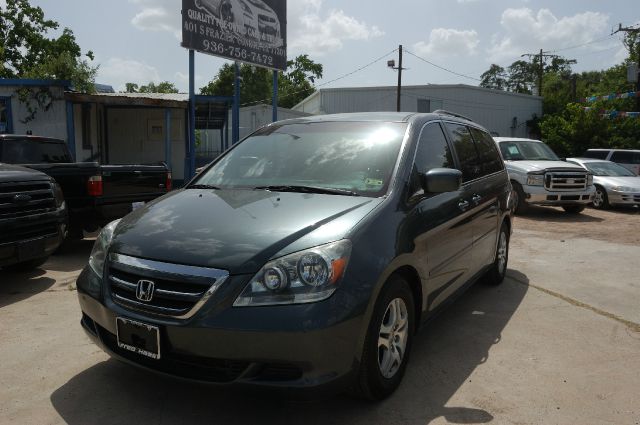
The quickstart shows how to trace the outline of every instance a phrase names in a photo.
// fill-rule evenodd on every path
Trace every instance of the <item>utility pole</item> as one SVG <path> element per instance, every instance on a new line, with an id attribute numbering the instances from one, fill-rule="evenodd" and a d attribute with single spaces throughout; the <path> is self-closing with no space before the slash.
<path id="1" fill-rule="evenodd" d="M 401 100 L 402 78 L 402 70 L 407 69 L 402 67 L 403 55 L 403 46 L 399 44 L 399 60 L 398 67 L 395 66 L 395 60 L 389 60 L 386 65 L 390 68 L 398 71 L 397 95 L 397 112 L 401 112 Z"/>
<path id="2" fill-rule="evenodd" d="M 640 93 L 640 40 L 637 40 L 636 46 L 637 52 L 638 75 L 636 77 L 636 82 L 635 91 Z M 640 33 L 640 28 L 624 27 L 623 29 L 622 24 L 619 24 L 619 29 L 612 33 L 612 35 L 621 32 L 636 34 Z M 636 110 L 640 112 L 640 97 L 636 94 Z"/>
<path id="3" fill-rule="evenodd" d="M 538 57 L 539 62 L 538 73 L 538 96 L 542 96 L 543 79 L 545 60 L 547 58 L 555 58 L 559 57 L 558 55 L 548 54 L 541 49 L 539 53 L 527 53 L 520 56 L 523 57 Z"/>

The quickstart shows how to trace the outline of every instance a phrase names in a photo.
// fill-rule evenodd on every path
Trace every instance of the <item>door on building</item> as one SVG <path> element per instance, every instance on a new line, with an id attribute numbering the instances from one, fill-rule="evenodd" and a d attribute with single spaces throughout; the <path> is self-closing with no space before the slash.
<path id="1" fill-rule="evenodd" d="M 11 109 L 11 97 L 0 97 L 0 134 L 9 134 L 13 132 L 12 124 Z"/>

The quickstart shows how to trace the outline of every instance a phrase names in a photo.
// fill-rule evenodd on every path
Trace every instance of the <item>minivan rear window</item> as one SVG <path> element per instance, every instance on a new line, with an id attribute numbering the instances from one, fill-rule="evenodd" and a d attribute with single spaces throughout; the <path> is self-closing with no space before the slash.
<path id="1" fill-rule="evenodd" d="M 587 158 L 602 159 L 606 159 L 609 153 L 609 151 L 600 151 L 588 150 L 588 151 L 584 153 L 583 157 Z"/>
<path id="2" fill-rule="evenodd" d="M 205 172 L 194 184 L 215 186 L 222 188 L 251 188 L 271 186 L 310 186 L 322 188 L 349 190 L 363 196 L 379 196 L 385 193 L 389 185 L 407 127 L 407 123 L 385 122 L 313 122 L 273 125 L 259 130 L 243 141 Z"/>

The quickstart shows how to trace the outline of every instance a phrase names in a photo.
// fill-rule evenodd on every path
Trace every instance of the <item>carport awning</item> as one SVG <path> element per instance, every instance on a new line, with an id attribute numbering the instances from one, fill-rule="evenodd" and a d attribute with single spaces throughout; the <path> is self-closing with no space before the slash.
<path id="1" fill-rule="evenodd" d="M 225 128 L 231 102 L 231 99 L 202 96 L 196 96 L 195 115 L 195 128 L 198 130 L 202 130 L 221 129 Z"/>

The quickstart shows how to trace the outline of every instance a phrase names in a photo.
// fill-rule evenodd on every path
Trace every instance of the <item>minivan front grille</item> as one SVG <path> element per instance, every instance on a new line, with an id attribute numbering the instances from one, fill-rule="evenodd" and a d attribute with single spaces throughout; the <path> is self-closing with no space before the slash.
<path id="1" fill-rule="evenodd" d="M 226 271 L 216 269 L 175 264 L 142 259 L 119 254 L 111 253 L 109 257 L 107 277 L 112 300 L 124 308 L 149 313 L 154 315 L 165 316 L 181 319 L 185 319 L 194 315 L 222 284 L 229 275 Z"/>
<path id="2" fill-rule="evenodd" d="M 586 190 L 588 183 L 588 175 L 586 172 L 574 171 L 552 171 L 545 174 L 545 189 L 552 191 L 579 191 Z"/>
<path id="3" fill-rule="evenodd" d="M 56 207 L 52 184 L 48 181 L 28 181 L 26 182 L 16 182 L 0 183 L 0 219 L 17 218 L 55 211 Z"/>

